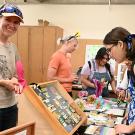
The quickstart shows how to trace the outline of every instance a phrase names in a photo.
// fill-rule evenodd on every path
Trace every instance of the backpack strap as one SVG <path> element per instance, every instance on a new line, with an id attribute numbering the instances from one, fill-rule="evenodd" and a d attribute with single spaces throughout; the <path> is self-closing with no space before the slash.
<path id="1" fill-rule="evenodd" d="M 127 70 L 127 76 L 129 82 L 130 76 L 130 72 L 131 71 Z"/>
<path id="2" fill-rule="evenodd" d="M 131 80 L 135 86 L 135 77 L 133 72 L 128 70 L 127 73 L 128 83 L 130 79 Z"/>
<path id="3" fill-rule="evenodd" d="M 92 62 L 88 61 L 89 68 L 91 71 L 91 63 Z"/>
<path id="4" fill-rule="evenodd" d="M 92 60 L 92 62 L 94 70 L 95 72 L 96 70 L 96 66 L 94 60 Z M 91 62 L 89 61 L 88 62 L 89 68 L 91 71 Z"/>
<path id="5" fill-rule="evenodd" d="M 92 59 L 93 69 L 93 71 L 96 71 L 96 64 L 94 60 L 95 59 Z"/>

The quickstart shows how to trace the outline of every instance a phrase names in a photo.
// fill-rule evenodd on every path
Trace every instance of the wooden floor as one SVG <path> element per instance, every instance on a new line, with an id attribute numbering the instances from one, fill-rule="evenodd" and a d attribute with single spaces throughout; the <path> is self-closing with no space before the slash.
<path id="1" fill-rule="evenodd" d="M 24 94 L 19 95 L 17 96 L 18 100 L 19 114 L 19 116 L 18 125 L 26 123 L 31 121 L 35 121 L 36 122 L 35 135 L 55 135 L 54 131 L 52 129 L 48 123 L 47 122 L 36 109 L 30 102 Z"/>

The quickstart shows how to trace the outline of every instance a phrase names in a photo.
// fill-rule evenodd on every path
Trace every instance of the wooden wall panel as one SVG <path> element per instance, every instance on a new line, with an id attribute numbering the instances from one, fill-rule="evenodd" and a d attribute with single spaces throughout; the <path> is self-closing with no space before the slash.
<path id="1" fill-rule="evenodd" d="M 42 61 L 43 56 L 42 49 L 43 51 L 44 36 L 43 37 L 44 33 L 44 30 L 42 26 L 32 26 L 34 27 L 30 27 L 29 38 L 29 49 L 28 47 L 29 53 L 29 66 L 28 64 L 29 68 L 29 80 L 30 84 L 32 82 L 42 82 L 43 72 L 43 59 Z"/>
<path id="2" fill-rule="evenodd" d="M 29 79 L 28 64 L 29 66 L 28 61 L 28 41 L 29 27 L 20 27 L 18 30 L 18 48 L 21 58 L 23 64 L 24 70 L 25 79 L 28 81 Z"/>
<path id="3" fill-rule="evenodd" d="M 101 45 L 102 44 L 102 40 L 90 39 L 79 39 L 78 42 L 79 45 L 76 51 L 72 53 L 72 57 L 71 61 L 73 69 L 73 71 L 76 71 L 78 68 L 79 67 L 84 65 L 85 61 L 85 55 L 86 45 Z"/>
<path id="4" fill-rule="evenodd" d="M 63 29 L 59 27 L 55 27 L 56 33 L 55 35 L 56 39 L 56 43 L 54 44 L 56 44 L 55 48 L 56 46 L 55 50 L 57 50 L 59 47 L 57 43 L 58 38 L 64 37 L 63 36 Z"/>
<path id="5" fill-rule="evenodd" d="M 48 64 L 51 56 L 55 51 L 55 47 L 56 49 L 55 44 L 56 46 L 55 41 L 55 29 L 50 27 L 45 27 L 44 30 L 44 40 L 43 55 L 43 80 L 45 81 L 46 80 L 47 72 Z"/>

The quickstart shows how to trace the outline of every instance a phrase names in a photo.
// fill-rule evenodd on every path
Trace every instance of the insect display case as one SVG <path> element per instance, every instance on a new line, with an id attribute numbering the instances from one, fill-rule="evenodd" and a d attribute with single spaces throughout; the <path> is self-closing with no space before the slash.
<path id="1" fill-rule="evenodd" d="M 48 122 L 51 126 L 54 131 L 55 131 L 56 135 L 61 135 L 59 134 L 66 135 L 71 135 L 82 125 L 86 122 L 87 118 L 87 117 L 83 111 L 76 105 L 74 101 L 65 90 L 61 84 L 57 81 L 50 81 L 52 82 L 47 82 L 38 84 L 36 85 L 34 84 L 29 86 L 25 88 L 25 93 L 28 98 L 31 102 L 43 116 Z"/>

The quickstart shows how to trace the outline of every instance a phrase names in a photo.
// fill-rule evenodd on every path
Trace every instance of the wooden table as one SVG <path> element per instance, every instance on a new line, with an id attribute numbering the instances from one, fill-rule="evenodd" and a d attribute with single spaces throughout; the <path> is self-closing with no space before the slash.
<path id="1" fill-rule="evenodd" d="M 117 107 L 115 110 L 115 107 L 113 111 L 113 108 L 111 108 L 106 112 L 108 115 L 109 111 L 111 111 L 115 113 L 116 111 L 120 111 L 118 109 L 121 108 L 124 110 L 122 115 L 119 114 L 119 116 L 115 115 L 114 119 L 115 118 L 114 120 L 118 118 L 118 121 L 119 119 L 122 123 L 123 121 L 122 120 L 124 116 L 126 111 L 127 103 L 123 103 L 125 104 L 121 104 L 121 106 L 119 106 L 117 110 Z M 106 125 L 105 127 L 107 128 L 102 128 L 105 126 L 100 126 L 100 131 L 101 135 L 108 135 L 109 132 L 109 135 L 115 135 L 115 131 L 114 128 L 109 128 L 108 126 L 108 129 Z M 85 110 L 88 115 L 90 111 L 91 112 L 93 112 L 89 110 Z M 93 126 L 95 126 L 95 123 L 94 125 L 92 124 L 92 127 L 90 124 L 90 129 L 94 127 Z M 116 100 L 113 98 L 108 98 L 108 100 Z M 102 112 L 101 112 L 97 114 L 100 114 L 98 115 L 102 114 Z M 122 124 L 120 123 L 115 123 L 118 124 Z M 105 113 L 103 110 L 103 114 Z M 96 116 L 97 118 L 98 116 L 99 115 Z M 92 134 L 95 135 L 95 134 L 96 133 Z M 97 111 L 96 109 L 95 111 Z M 98 135 L 97 133 L 96 135 Z M 88 126 L 87 127 L 88 129 Z M 105 134 L 106 133 L 108 134 Z"/>

